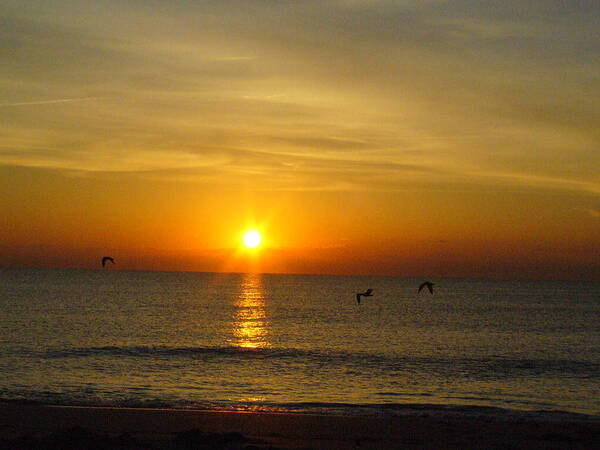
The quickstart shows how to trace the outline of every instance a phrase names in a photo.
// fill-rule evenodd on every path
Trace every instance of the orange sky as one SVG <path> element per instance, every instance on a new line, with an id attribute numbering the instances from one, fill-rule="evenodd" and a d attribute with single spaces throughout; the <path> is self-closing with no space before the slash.
<path id="1" fill-rule="evenodd" d="M 318 2 L 135 2 L 62 0 L 54 2 L 3 2 L 0 12 L 6 26 L 0 27 L 0 267 L 97 267 L 99 256 L 112 253 L 121 269 L 294 272 L 442 276 L 600 279 L 600 161 L 598 123 L 600 77 L 596 26 L 600 9 L 594 2 L 490 2 L 484 7 L 475 2 L 326 0 Z M 239 249 L 242 233 L 250 227 L 261 229 L 265 245 L 253 256 Z"/>

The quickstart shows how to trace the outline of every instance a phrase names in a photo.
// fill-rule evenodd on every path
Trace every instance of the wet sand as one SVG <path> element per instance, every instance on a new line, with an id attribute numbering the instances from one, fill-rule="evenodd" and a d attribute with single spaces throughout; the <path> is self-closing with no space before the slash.
<path id="1" fill-rule="evenodd" d="M 455 449 L 583 449 L 600 448 L 600 422 L 552 421 L 519 421 L 491 418 L 380 417 L 315 415 L 254 412 L 227 412 L 178 410 L 44 406 L 8 402 L 0 404 L 0 449 L 76 449 L 186 449 L 199 448 L 222 449 L 394 449 L 402 448 Z"/>

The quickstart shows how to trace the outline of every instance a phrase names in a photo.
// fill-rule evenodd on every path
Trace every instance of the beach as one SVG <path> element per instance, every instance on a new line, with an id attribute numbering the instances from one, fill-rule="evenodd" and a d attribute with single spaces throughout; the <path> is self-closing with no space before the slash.
<path id="1" fill-rule="evenodd" d="M 0 406 L 0 425 L 2 449 L 35 448 L 105 448 L 138 449 L 201 448 L 243 449 L 264 448 L 295 449 L 373 449 L 418 448 L 452 449 L 465 448 L 589 449 L 600 447 L 600 422 L 581 420 L 522 421 L 493 418 L 470 418 L 345 416 L 254 412 L 230 412 L 193 410 L 75 407 L 24 404 L 4 401 Z"/>

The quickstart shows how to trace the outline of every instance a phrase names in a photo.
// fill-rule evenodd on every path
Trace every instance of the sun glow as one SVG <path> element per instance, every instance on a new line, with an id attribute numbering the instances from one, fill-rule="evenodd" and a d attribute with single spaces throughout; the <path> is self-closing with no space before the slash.
<path id="1" fill-rule="evenodd" d="M 248 248 L 257 248 L 260 244 L 262 239 L 260 234 L 259 232 L 254 230 L 250 230 L 245 233 L 243 239 L 244 245 Z"/>

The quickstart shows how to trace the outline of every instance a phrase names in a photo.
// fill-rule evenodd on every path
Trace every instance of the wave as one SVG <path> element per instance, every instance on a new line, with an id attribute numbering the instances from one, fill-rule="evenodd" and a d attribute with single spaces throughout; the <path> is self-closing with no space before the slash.
<path id="1" fill-rule="evenodd" d="M 197 359 L 226 358 L 280 360 L 292 360 L 308 364 L 315 363 L 336 366 L 343 366 L 351 370 L 381 370 L 395 372 L 425 370 L 448 376 L 455 372 L 460 372 L 464 375 L 470 374 L 474 378 L 485 379 L 489 377 L 498 378 L 527 377 L 557 374 L 561 376 L 569 375 L 579 379 L 600 379 L 600 363 L 580 360 L 552 359 L 526 359 L 504 358 L 495 355 L 485 358 L 412 357 L 371 353 L 328 350 L 309 350 L 293 348 L 275 348 L 271 347 L 255 348 L 232 346 L 197 347 L 175 346 L 151 346 L 135 345 L 133 346 L 104 346 L 78 347 L 62 349 L 51 349 L 39 352 L 27 352 L 28 355 L 44 359 L 69 358 L 127 357 L 134 358 L 184 358 Z"/>
<path id="2" fill-rule="evenodd" d="M 549 409 L 531 410 L 521 410 L 490 406 L 453 404 L 417 403 L 395 403 L 361 404 L 314 402 L 305 402 L 303 403 L 292 403 L 277 405 L 292 411 L 296 409 L 301 411 L 326 413 L 339 412 L 351 412 L 362 415 L 370 413 L 398 416 L 396 415 L 434 417 L 445 417 L 456 416 L 483 417 L 526 420 L 577 420 L 600 421 L 600 415 L 596 415 Z"/>
<path id="3" fill-rule="evenodd" d="M 50 350 L 39 353 L 38 356 L 48 358 L 92 357 L 105 355 L 110 356 L 150 357 L 161 356 L 196 357 L 206 355 L 222 356 L 273 357 L 300 357 L 319 353 L 292 349 L 257 348 L 232 346 L 210 347 L 143 346 L 99 346 L 97 347 L 78 347 L 66 349 Z"/>

